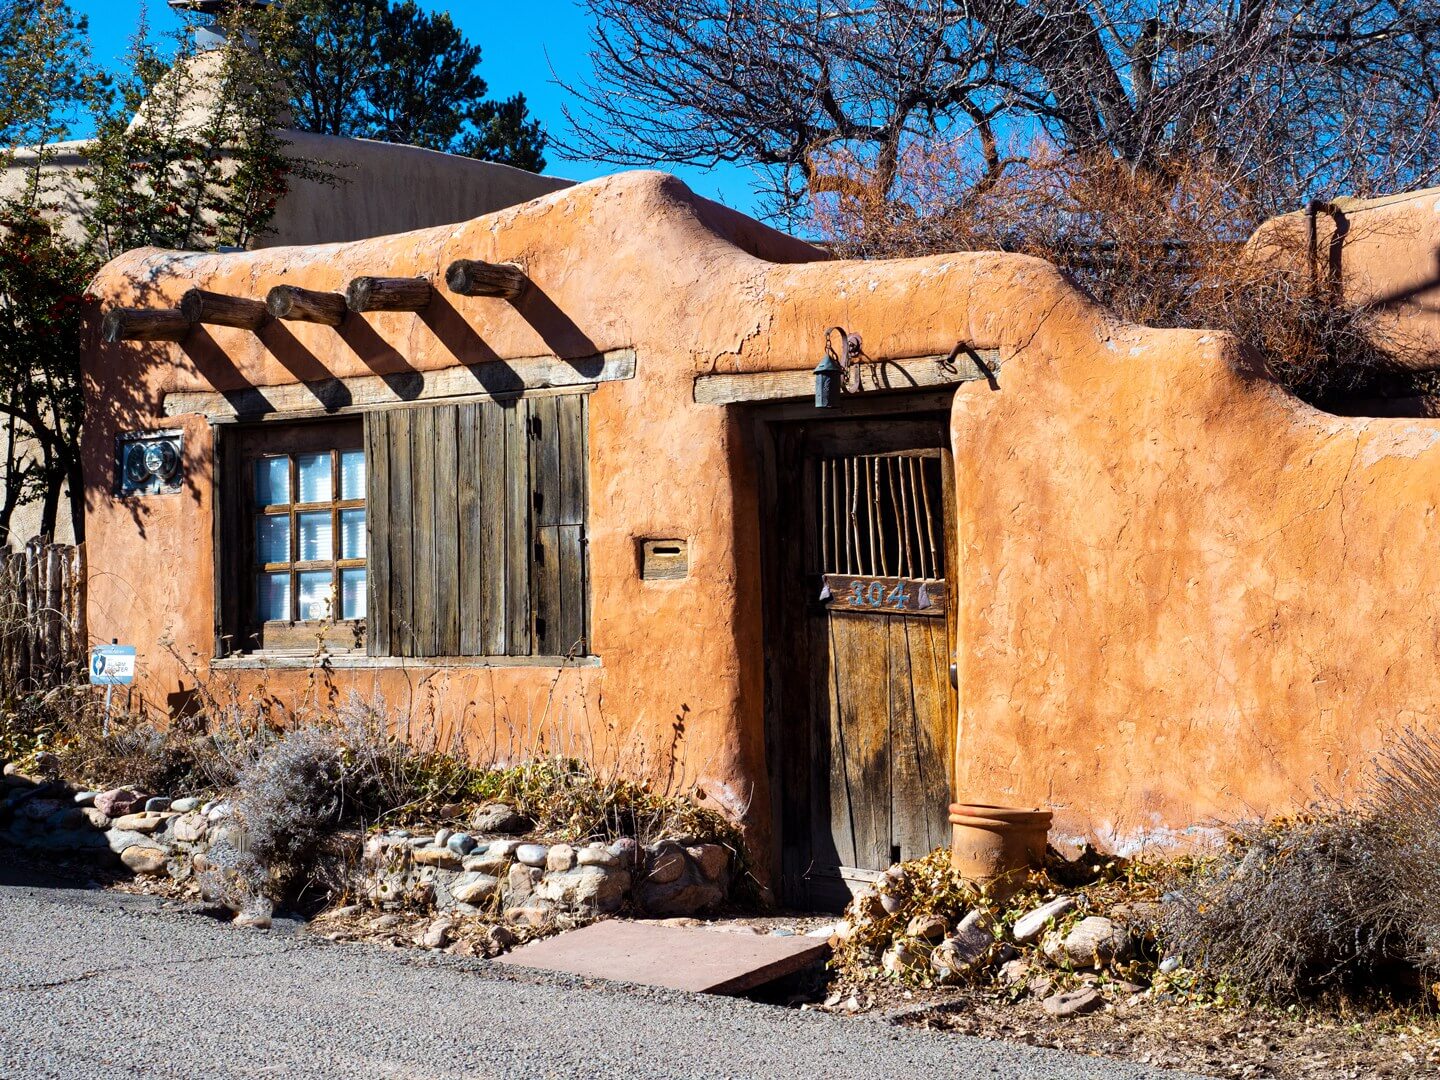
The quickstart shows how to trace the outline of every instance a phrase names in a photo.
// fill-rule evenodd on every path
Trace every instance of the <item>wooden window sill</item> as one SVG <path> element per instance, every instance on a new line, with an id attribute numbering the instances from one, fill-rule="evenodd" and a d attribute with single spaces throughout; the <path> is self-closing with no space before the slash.
<path id="1" fill-rule="evenodd" d="M 601 667 L 601 660 L 598 656 L 556 657 L 533 656 L 381 657 L 352 652 L 308 653 L 259 651 L 227 657 L 211 659 L 211 670 L 300 670 L 326 667 L 337 670 L 398 668 L 403 669 L 581 668 Z"/>

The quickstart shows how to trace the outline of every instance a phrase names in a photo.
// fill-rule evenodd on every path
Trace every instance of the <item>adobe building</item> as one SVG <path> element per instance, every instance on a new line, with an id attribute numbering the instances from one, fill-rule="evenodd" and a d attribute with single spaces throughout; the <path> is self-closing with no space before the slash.
<path id="1" fill-rule="evenodd" d="M 1440 710 L 1440 568 L 1429 536 L 1440 501 L 1440 422 L 1325 415 L 1266 379 L 1227 335 L 1126 325 L 1079 293 L 1049 264 L 1023 256 L 975 252 L 886 262 L 843 262 L 701 198 L 667 175 L 631 172 L 567 189 L 463 223 L 356 242 L 222 254 L 133 251 L 108 264 L 94 284 L 109 318 L 85 359 L 89 633 L 140 649 L 139 698 L 157 714 L 181 706 L 199 678 L 294 714 L 321 712 L 351 692 L 383 698 L 409 733 L 459 738 L 480 759 L 569 753 L 700 796 L 737 818 L 786 899 L 807 902 L 946 842 L 950 800 L 1052 807 L 1057 841 L 1090 840 L 1121 851 L 1185 843 L 1220 819 L 1293 809 L 1324 787 L 1343 791 L 1386 735 Z"/>

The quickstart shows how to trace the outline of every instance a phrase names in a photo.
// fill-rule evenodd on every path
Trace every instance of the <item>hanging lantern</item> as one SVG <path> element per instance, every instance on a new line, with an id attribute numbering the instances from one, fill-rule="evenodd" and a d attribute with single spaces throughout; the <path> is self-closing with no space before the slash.
<path id="1" fill-rule="evenodd" d="M 815 377 L 815 408 L 820 409 L 835 408 L 836 398 L 840 395 L 843 370 L 838 360 L 827 346 L 826 353 L 818 365 L 813 369 Z"/>

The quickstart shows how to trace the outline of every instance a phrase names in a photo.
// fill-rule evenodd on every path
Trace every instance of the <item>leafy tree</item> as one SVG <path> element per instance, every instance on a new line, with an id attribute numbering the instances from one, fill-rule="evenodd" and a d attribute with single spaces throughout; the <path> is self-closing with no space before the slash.
<path id="1" fill-rule="evenodd" d="M 291 88 L 293 114 L 298 128 L 325 134 L 373 138 L 473 156 L 539 172 L 544 166 L 545 133 L 539 122 L 529 118 L 523 94 L 499 102 L 485 98 L 488 86 L 478 72 L 482 51 L 467 40 L 446 13 L 426 13 L 412 0 L 294 0 L 287 9 L 292 25 L 287 47 L 278 56 Z"/>
<path id="2" fill-rule="evenodd" d="M 280 24 L 271 12 L 241 9 L 227 17 L 229 42 L 248 38 L 252 47 L 234 44 L 198 55 L 185 36 L 175 53 L 167 55 L 150 39 L 143 21 L 130 46 L 123 72 L 114 86 L 93 95 L 96 135 L 87 152 L 85 227 L 100 258 L 143 245 L 192 250 L 248 246 L 269 222 L 293 175 L 320 175 L 309 161 L 288 156 L 273 123 L 286 105 L 283 87 L 264 55 L 278 39 Z"/>
<path id="3" fill-rule="evenodd" d="M 0 405 L 4 494 L 0 501 L 0 542 L 8 542 L 14 510 L 22 503 L 41 502 L 41 535 L 53 535 L 63 494 L 67 487 L 76 537 L 83 540 L 85 486 L 78 455 L 84 396 L 79 367 L 86 285 L 102 262 L 129 248 L 147 245 L 196 250 L 247 245 L 265 229 L 292 174 L 319 175 L 309 162 L 290 158 L 273 122 L 284 102 L 281 84 L 263 60 L 265 42 L 275 40 L 280 25 L 274 13 L 242 8 L 226 18 L 230 42 L 256 41 L 257 50 L 235 44 L 198 56 L 188 35 L 173 52 L 155 45 L 142 21 L 121 74 L 112 81 L 92 75 L 83 23 L 62 0 L 0 0 L 0 133 L 11 148 L 3 152 L 11 182 L 0 202 Z M 96 130 L 78 179 L 51 169 L 56 141 L 67 136 L 75 119 L 88 114 Z"/>

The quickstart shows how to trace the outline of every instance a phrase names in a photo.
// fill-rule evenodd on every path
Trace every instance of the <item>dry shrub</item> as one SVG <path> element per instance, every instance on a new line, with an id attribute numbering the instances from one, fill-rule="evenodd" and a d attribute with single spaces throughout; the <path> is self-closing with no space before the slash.
<path id="1" fill-rule="evenodd" d="M 1265 824 L 1237 824 L 1227 850 L 1181 881 L 1170 895 L 1164 931 L 1167 948 L 1183 957 L 1189 965 L 1233 985 L 1244 996 L 1285 1002 L 1330 991 L 1408 995 L 1421 976 L 1440 987 L 1440 917 L 1432 902 L 1440 892 L 1440 737 L 1429 731 L 1409 729 L 1380 755 L 1363 799 L 1348 809 L 1332 800 L 1310 814 Z"/>
<path id="2" fill-rule="evenodd" d="M 1403 932 L 1379 884 L 1386 879 L 1394 852 L 1392 840 L 1365 813 L 1334 811 L 1270 824 L 1237 826 L 1230 849 L 1171 892 L 1164 932 L 1167 949 L 1184 957 L 1187 964 L 1234 985 L 1247 996 L 1285 1002 L 1328 990 L 1370 986 L 1400 955 Z"/>

